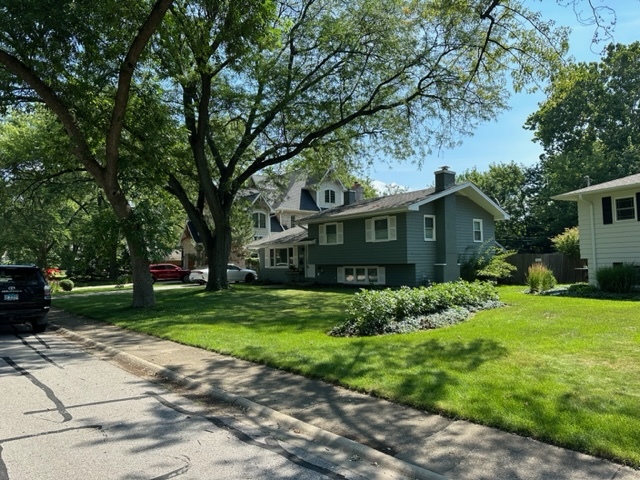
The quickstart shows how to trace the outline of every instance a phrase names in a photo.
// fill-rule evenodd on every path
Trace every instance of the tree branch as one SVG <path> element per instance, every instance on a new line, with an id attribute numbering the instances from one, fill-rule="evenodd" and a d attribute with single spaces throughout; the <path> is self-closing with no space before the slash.
<path id="1" fill-rule="evenodd" d="M 117 173 L 117 165 L 119 154 L 119 145 L 125 117 L 134 70 L 139 59 L 150 38 L 158 28 L 164 16 L 174 0 L 157 0 L 151 12 L 139 30 L 130 47 L 120 68 L 117 91 L 115 96 L 113 109 L 106 139 L 106 169 L 107 175 L 111 181 L 115 181 Z"/>

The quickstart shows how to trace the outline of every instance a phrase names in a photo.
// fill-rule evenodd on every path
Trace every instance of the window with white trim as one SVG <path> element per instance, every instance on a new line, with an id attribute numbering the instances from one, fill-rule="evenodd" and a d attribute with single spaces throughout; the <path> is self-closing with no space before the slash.
<path id="1" fill-rule="evenodd" d="M 338 283 L 366 285 L 381 285 L 385 284 L 385 267 L 375 266 L 346 266 L 344 267 L 338 267 L 337 271 Z"/>
<path id="2" fill-rule="evenodd" d="M 483 240 L 483 220 L 481 219 L 473 219 L 473 241 L 476 242 L 482 242 Z"/>
<path id="3" fill-rule="evenodd" d="M 294 250 L 292 246 L 287 248 L 273 248 L 269 249 L 269 267 L 274 268 L 287 268 L 291 265 L 294 265 Z"/>
<path id="4" fill-rule="evenodd" d="M 335 204 L 336 202 L 336 193 L 334 190 L 330 189 L 325 189 L 327 190 L 324 190 L 325 203 L 328 204 Z"/>
<path id="5" fill-rule="evenodd" d="M 396 216 L 385 216 L 383 217 L 377 217 L 365 220 L 365 230 L 366 242 L 380 242 L 393 241 L 397 239 L 396 230 Z"/>
<path id="6" fill-rule="evenodd" d="M 319 225 L 319 245 L 334 245 L 343 244 L 343 223 L 328 223 Z"/>
<path id="7" fill-rule="evenodd" d="M 255 212 L 252 214 L 253 224 L 254 228 L 266 228 L 266 214 L 262 212 Z"/>
<path id="8" fill-rule="evenodd" d="M 635 197 L 625 197 L 623 198 L 615 198 L 615 205 L 616 221 L 633 220 L 635 219 Z"/>
<path id="9" fill-rule="evenodd" d="M 424 241 L 436 241 L 436 217 L 433 215 L 424 215 Z"/>

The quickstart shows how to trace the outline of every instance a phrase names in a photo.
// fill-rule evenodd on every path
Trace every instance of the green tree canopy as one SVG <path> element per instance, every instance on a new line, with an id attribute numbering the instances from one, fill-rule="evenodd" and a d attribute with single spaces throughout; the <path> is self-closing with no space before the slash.
<path id="1" fill-rule="evenodd" d="M 128 256 L 123 245 L 123 230 L 113 211 L 104 199 L 104 194 L 72 155 L 69 140 L 60 123 L 49 111 L 41 107 L 35 107 L 32 112 L 11 111 L 0 123 L 0 180 L 3 194 L 0 198 L 0 213 L 3 227 L 0 231 L 0 251 L 7 252 L 12 261 L 34 263 L 42 267 L 59 266 L 77 275 L 101 274 L 105 272 L 115 279 L 119 270 L 126 267 Z M 144 216 L 144 233 L 150 257 L 156 259 L 175 247 L 183 219 L 176 201 L 165 192 L 149 188 L 146 182 L 135 182 L 126 175 L 123 179 L 134 201 L 139 215 Z"/>
<path id="2" fill-rule="evenodd" d="M 105 198 L 112 208 L 127 238 L 134 283 L 133 306 L 148 306 L 155 302 L 152 284 L 148 269 L 148 253 L 142 232 L 142 221 L 121 182 L 120 173 L 124 166 L 121 147 L 125 124 L 133 120 L 128 114 L 129 100 L 133 93 L 142 93 L 145 88 L 133 88 L 142 84 L 143 70 L 135 68 L 144 60 L 143 53 L 151 37 L 160 24 L 172 0 L 149 0 L 82 2 L 71 0 L 10 0 L 0 4 L 0 84 L 0 101 L 15 108 L 30 106 L 38 102 L 46 104 L 63 126 L 71 142 L 71 149 L 77 161 L 93 178 L 103 191 Z"/>
<path id="3" fill-rule="evenodd" d="M 392 2 L 361 0 L 254 1 L 240 7 L 234 3 L 200 1 L 176 2 L 164 29 L 160 50 L 164 75 L 173 81 L 183 101 L 183 113 L 194 160 L 191 172 L 180 169 L 171 175 L 169 189 L 178 197 L 204 240 L 210 261 L 210 289 L 225 288 L 226 261 L 230 243 L 229 211 L 241 187 L 252 174 L 302 155 L 312 159 L 310 152 L 342 152 L 345 158 L 356 151 L 365 156 L 362 146 L 400 158 L 416 155 L 423 159 L 432 147 L 454 143 L 460 135 L 470 132 L 478 122 L 491 119 L 507 106 L 510 85 L 519 90 L 532 85 L 553 71 L 567 47 L 565 30 L 555 28 L 519 2 L 505 1 L 437 2 L 400 0 Z M 205 202 L 212 215 L 216 231 L 210 231 L 201 216 Z M 184 184 L 194 177 L 199 179 L 198 195 L 191 194 Z"/>
<path id="4" fill-rule="evenodd" d="M 530 178 L 528 167 L 511 162 L 502 164 L 491 163 L 487 172 L 479 172 L 475 168 L 462 172 L 458 177 L 458 181 L 470 181 L 477 185 L 480 189 L 502 207 L 510 216 L 509 220 L 496 222 L 496 240 L 505 247 L 520 251 L 525 251 L 529 249 L 532 243 L 537 243 L 531 236 L 531 224 L 532 220 L 529 214 L 528 204 L 532 193 L 528 182 Z"/>
<path id="5" fill-rule="evenodd" d="M 532 208 L 538 221 L 549 227 L 548 236 L 554 236 L 577 224 L 577 209 L 562 202 L 551 202 L 550 196 L 640 172 L 640 43 L 636 42 L 629 45 L 612 44 L 607 47 L 605 57 L 599 62 L 569 64 L 554 76 L 548 90 L 548 98 L 540 106 L 539 110 L 527 119 L 526 127 L 534 131 L 535 140 L 541 144 L 544 150 L 535 181 L 537 196 L 532 203 Z"/>

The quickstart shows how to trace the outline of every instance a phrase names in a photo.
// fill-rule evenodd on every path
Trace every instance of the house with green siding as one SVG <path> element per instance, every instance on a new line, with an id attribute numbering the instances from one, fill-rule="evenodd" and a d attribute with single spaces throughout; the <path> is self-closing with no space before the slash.
<path id="1" fill-rule="evenodd" d="M 432 282 L 456 281 L 460 276 L 460 259 L 469 255 L 484 244 L 494 242 L 495 222 L 508 219 L 506 212 L 471 182 L 455 183 L 455 172 L 443 167 L 435 173 L 435 187 L 372 199 L 360 200 L 357 195 L 346 194 L 344 205 L 321 211 L 299 219 L 296 227 L 254 242 L 248 247 L 259 252 L 261 279 L 277 282 L 303 280 L 326 284 L 407 286 L 416 286 Z"/>

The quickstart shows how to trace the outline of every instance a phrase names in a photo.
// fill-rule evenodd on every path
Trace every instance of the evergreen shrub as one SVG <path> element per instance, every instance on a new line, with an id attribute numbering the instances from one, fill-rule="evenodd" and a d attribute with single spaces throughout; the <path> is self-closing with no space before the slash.
<path id="1" fill-rule="evenodd" d="M 74 283 L 72 280 L 68 279 L 63 279 L 58 282 L 58 283 L 60 287 L 63 291 L 71 291 L 74 287 Z"/>

